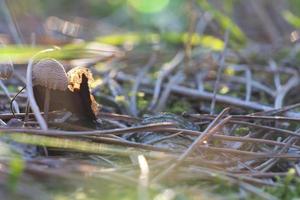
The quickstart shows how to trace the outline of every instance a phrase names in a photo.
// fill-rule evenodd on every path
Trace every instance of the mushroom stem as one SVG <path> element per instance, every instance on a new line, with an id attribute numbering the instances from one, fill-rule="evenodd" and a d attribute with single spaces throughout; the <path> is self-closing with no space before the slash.
<path id="1" fill-rule="evenodd" d="M 50 95 L 51 97 L 50 93 L 50 89 L 48 88 L 47 87 L 45 93 L 44 108 L 44 118 L 47 124 L 48 120 L 49 107 L 50 101 Z"/>
<path id="2" fill-rule="evenodd" d="M 30 108 L 29 100 L 27 100 L 26 104 L 25 115 L 24 122 L 27 122 L 29 120 L 29 116 Z"/>
<path id="3" fill-rule="evenodd" d="M 54 51 L 54 49 L 45 49 L 47 50 L 43 50 L 37 53 L 30 59 L 27 67 L 26 80 L 27 95 L 28 97 L 29 103 L 34 114 L 42 130 L 48 130 L 48 127 L 45 121 L 40 112 L 40 110 L 38 106 L 34 97 L 33 91 L 32 80 L 32 68 L 34 61 L 35 58 L 40 55 L 47 52 Z"/>

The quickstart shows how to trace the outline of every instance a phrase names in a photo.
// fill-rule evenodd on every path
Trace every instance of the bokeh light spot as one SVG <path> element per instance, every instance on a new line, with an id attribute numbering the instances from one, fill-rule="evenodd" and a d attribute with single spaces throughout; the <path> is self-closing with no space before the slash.
<path id="1" fill-rule="evenodd" d="M 128 0 L 129 5 L 130 5 L 136 10 L 143 13 L 153 13 L 161 11 L 169 4 L 169 0 Z"/>

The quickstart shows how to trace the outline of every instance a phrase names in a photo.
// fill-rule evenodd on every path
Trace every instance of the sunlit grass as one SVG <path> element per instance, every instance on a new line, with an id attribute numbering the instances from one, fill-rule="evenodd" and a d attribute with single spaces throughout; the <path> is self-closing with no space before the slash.
<path id="1" fill-rule="evenodd" d="M 113 45 L 125 45 L 123 44 L 137 45 L 141 43 L 151 43 L 155 44 L 161 42 L 165 42 L 173 44 L 182 44 L 186 43 L 189 39 L 189 37 L 188 33 L 183 33 L 169 32 L 160 34 L 152 33 L 144 33 L 130 32 L 132 33 L 120 34 L 116 34 L 98 37 L 97 40 L 98 41 L 102 43 L 105 43 Z M 220 51 L 224 48 L 224 44 L 223 41 L 215 37 L 208 35 L 201 35 L 194 33 L 191 37 L 191 45 L 196 46 L 200 45 L 204 47 L 209 48 L 216 51 Z"/>
<path id="2" fill-rule="evenodd" d="M 291 11 L 286 10 L 282 12 L 282 15 L 283 17 L 288 23 L 296 28 L 300 28 L 300 17 L 293 14 Z"/>
<path id="3" fill-rule="evenodd" d="M 202 8 L 206 11 L 208 11 L 219 24 L 221 27 L 223 31 L 229 29 L 230 32 L 233 39 L 234 39 L 241 44 L 243 44 L 245 43 L 247 38 L 245 34 L 244 33 L 234 21 L 228 16 L 224 14 L 217 9 L 212 6 L 207 0 L 197 0 L 197 2 L 201 8 Z"/>
<path id="4" fill-rule="evenodd" d="M 164 158 L 168 155 L 160 152 L 155 152 L 136 149 L 100 143 L 89 142 L 78 140 L 63 138 L 54 137 L 38 135 L 34 135 L 19 133 L 9 133 L 11 134 L 0 133 L 0 136 L 8 138 L 13 141 L 20 143 L 49 147 L 60 148 L 64 149 L 75 150 L 81 152 L 100 154 L 110 155 L 125 156 L 136 155 L 140 155 L 140 154 L 154 158 Z"/>
<path id="5" fill-rule="evenodd" d="M 103 50 L 95 48 L 90 48 L 92 43 L 82 43 L 78 44 L 69 44 L 61 47 L 55 46 L 36 46 L 34 47 L 27 45 L 20 46 L 16 45 L 8 45 L 4 47 L 0 48 L 0 62 L 6 62 L 10 59 L 15 63 L 27 63 L 30 58 L 37 53 L 43 50 L 51 48 L 55 48 L 55 51 L 47 52 L 48 53 L 43 53 L 42 57 L 40 56 L 37 58 L 41 58 L 50 57 L 56 59 L 63 59 L 65 60 L 76 59 L 107 55 L 108 52 L 112 54 L 115 52 L 103 48 Z"/>

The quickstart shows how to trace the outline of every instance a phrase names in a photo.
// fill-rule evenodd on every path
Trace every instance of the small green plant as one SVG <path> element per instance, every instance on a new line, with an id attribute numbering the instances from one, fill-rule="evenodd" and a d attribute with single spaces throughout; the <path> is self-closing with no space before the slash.
<path id="1" fill-rule="evenodd" d="M 17 154 L 13 154 L 11 159 L 9 163 L 9 174 L 8 185 L 11 190 L 15 190 L 17 186 L 17 185 L 25 167 L 25 165 L 24 161 L 21 156 Z"/>
<path id="2" fill-rule="evenodd" d="M 275 187 L 271 187 L 265 188 L 265 191 L 277 197 L 282 200 L 298 199 L 300 196 L 300 179 L 295 175 L 296 173 L 295 169 L 291 168 L 290 170 L 289 168 L 287 175 L 283 178 L 282 179 L 278 178 L 278 180 L 279 186 Z"/>

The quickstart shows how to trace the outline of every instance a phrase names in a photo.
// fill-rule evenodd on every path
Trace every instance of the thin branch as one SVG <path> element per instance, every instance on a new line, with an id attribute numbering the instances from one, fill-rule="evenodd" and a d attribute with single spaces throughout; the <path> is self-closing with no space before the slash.
<path id="1" fill-rule="evenodd" d="M 215 107 L 216 101 L 217 90 L 218 90 L 221 77 L 223 69 L 224 69 L 227 46 L 229 37 L 229 30 L 227 29 L 225 33 L 224 40 L 224 48 L 220 58 L 218 71 L 217 73 L 217 77 L 214 85 L 213 94 L 210 110 L 210 114 L 214 114 Z"/>
<path id="2" fill-rule="evenodd" d="M 145 75 L 150 69 L 154 64 L 157 58 L 157 57 L 156 53 L 153 53 L 148 62 L 139 72 L 137 76 L 136 80 L 133 84 L 131 91 L 130 104 L 130 109 L 133 116 L 137 116 L 138 115 L 137 104 L 137 100 L 136 95 L 141 82 Z"/>
<path id="3" fill-rule="evenodd" d="M 160 92 L 162 85 L 163 82 L 166 76 L 167 76 L 181 63 L 184 58 L 184 53 L 181 51 L 176 54 L 176 55 L 171 61 L 163 65 L 162 69 L 159 72 L 158 77 L 156 81 L 154 91 L 152 100 L 149 107 L 150 110 L 154 107 L 157 102 L 159 98 Z"/>
<path id="4" fill-rule="evenodd" d="M 206 140 L 207 140 L 209 136 L 213 134 L 223 126 L 229 121 L 230 117 L 224 118 L 226 119 L 221 120 L 222 118 L 229 110 L 230 109 L 226 108 L 214 119 L 201 135 L 198 136 L 198 137 L 190 146 L 180 157 L 176 159 L 175 163 L 173 164 L 158 175 L 152 180 L 152 182 L 156 182 L 167 176 L 169 174 L 176 168 L 188 157 L 192 154 L 195 149 L 196 148 L 200 146 L 198 145 L 202 143 Z"/>

